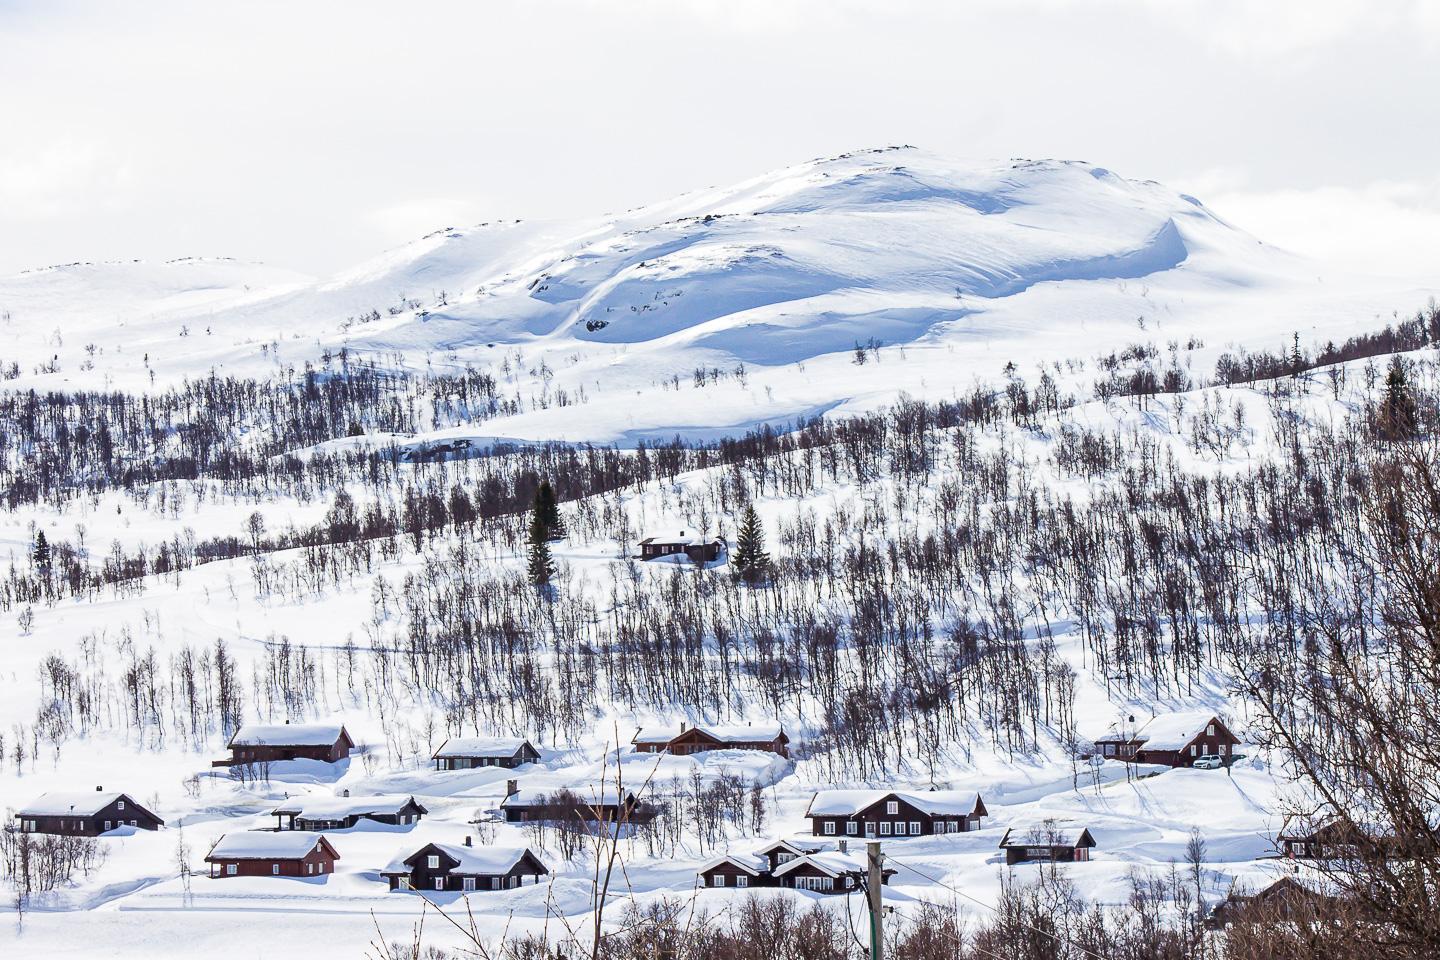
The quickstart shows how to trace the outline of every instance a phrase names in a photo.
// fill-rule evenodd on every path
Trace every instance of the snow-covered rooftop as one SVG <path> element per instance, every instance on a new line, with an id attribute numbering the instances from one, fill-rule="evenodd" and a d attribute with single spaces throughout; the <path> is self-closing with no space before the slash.
<path id="1" fill-rule="evenodd" d="M 206 859 L 297 859 L 308 856 L 325 838 L 317 833 L 294 831 L 244 831 L 224 834 L 211 849 Z"/>
<path id="2" fill-rule="evenodd" d="M 807 864 L 812 865 L 832 876 L 839 876 L 848 872 L 864 872 L 869 868 L 865 857 L 856 853 L 833 851 L 822 851 L 801 856 L 780 865 L 774 872 L 775 877 L 783 876 Z"/>
<path id="3" fill-rule="evenodd" d="M 300 818 L 310 820 L 337 820 L 352 816 L 396 814 L 415 799 L 409 795 L 375 795 L 363 797 L 300 797 L 292 798 L 276 807 L 274 814 L 293 814 Z"/>
<path id="4" fill-rule="evenodd" d="M 16 813 L 20 816 L 90 816 L 98 813 L 117 799 L 124 797 L 128 800 L 127 795 L 118 792 L 84 791 L 46 792 Z"/>
<path id="5" fill-rule="evenodd" d="M 239 729 L 231 739 L 230 744 L 269 746 L 330 746 L 339 740 L 344 729 L 342 724 L 246 724 Z"/>
<path id="6" fill-rule="evenodd" d="M 520 863 L 530 848 L 524 847 L 465 846 L 450 844 L 434 843 L 429 845 L 456 861 L 458 865 L 451 872 L 457 874 L 480 875 L 504 875 Z M 386 874 L 410 872 L 410 867 L 404 862 L 420 851 L 411 850 L 397 855 L 381 872 Z M 542 860 L 541 869 L 545 868 Z"/>
<path id="7" fill-rule="evenodd" d="M 815 793 L 805 816 L 853 816 L 886 798 L 895 797 L 932 816 L 951 815 L 963 816 L 972 814 L 984 806 L 981 796 L 974 791 L 955 791 L 904 792 L 872 790 L 826 790 Z"/>
<path id="8" fill-rule="evenodd" d="M 692 730 L 699 731 L 725 743 L 769 742 L 783 735 L 783 727 L 775 722 L 761 724 L 741 724 L 723 725 L 697 724 L 692 728 L 670 732 L 663 730 L 640 730 L 632 740 L 636 743 L 667 743 L 679 736 Z"/>
<path id="9" fill-rule="evenodd" d="M 708 535 L 692 529 L 677 529 L 673 530 L 651 531 L 638 542 L 645 544 L 652 542 L 682 544 L 690 546 L 700 546 L 715 542 L 719 537 L 712 535 Z"/>
<path id="10" fill-rule="evenodd" d="M 1044 821 L 1024 821 L 1011 824 L 1000 842 L 999 847 L 1018 846 L 1077 846 L 1087 839 L 1088 831 L 1084 825 L 1070 820 L 1046 820 Z M 1089 845 L 1094 845 L 1093 837 L 1088 837 Z"/>
<path id="11" fill-rule="evenodd" d="M 436 758 L 501 757 L 509 758 L 515 756 L 528 741 L 518 737 L 458 737 L 448 739 L 432 756 Z"/>
<path id="12" fill-rule="evenodd" d="M 1147 721 L 1141 720 L 1134 723 L 1113 724 L 1100 739 L 1127 739 L 1143 743 L 1147 750 L 1180 750 L 1204 732 L 1208 724 L 1217 720 L 1217 715 L 1212 711 L 1197 710 L 1161 714 Z"/>

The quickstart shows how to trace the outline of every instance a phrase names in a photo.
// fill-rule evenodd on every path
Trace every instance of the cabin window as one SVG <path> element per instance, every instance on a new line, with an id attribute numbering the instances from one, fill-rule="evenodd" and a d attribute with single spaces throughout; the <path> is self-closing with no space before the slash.
<path id="1" fill-rule="evenodd" d="M 427 855 L 427 867 L 430 869 L 439 869 L 439 855 Z"/>
<path id="2" fill-rule="evenodd" d="M 436 877 L 433 882 L 435 891 L 443 891 L 444 887 L 444 877 Z"/>
<path id="3" fill-rule="evenodd" d="M 464 891 L 468 892 L 472 892 L 476 890 L 476 879 L 473 877 L 463 877 L 462 886 Z"/>
<path id="4" fill-rule="evenodd" d="M 854 836 L 857 832 L 857 824 L 853 821 L 846 821 L 846 834 Z"/>
<path id="5" fill-rule="evenodd" d="M 891 823 L 887 821 L 880 823 L 880 834 L 883 836 L 887 836 L 891 834 Z"/>
<path id="6" fill-rule="evenodd" d="M 1195 744 L 1191 744 L 1189 750 L 1190 754 L 1192 757 L 1197 755 L 1197 747 Z"/>
<path id="7" fill-rule="evenodd" d="M 844 887 L 848 890 L 854 888 L 854 877 L 850 875 L 846 875 L 844 879 Z"/>
<path id="8" fill-rule="evenodd" d="M 399 888 L 402 890 L 414 890 L 413 886 L 412 879 L 406 875 L 399 878 Z"/>
<path id="9" fill-rule="evenodd" d="M 280 875 L 280 863 L 272 863 L 272 875 Z"/>
<path id="10" fill-rule="evenodd" d="M 1226 755 L 1228 745 L 1224 743 L 1220 743 L 1218 746 L 1218 754 L 1222 756 Z"/>
<path id="11" fill-rule="evenodd" d="M 1215 736 L 1215 725 L 1212 723 L 1207 726 L 1207 736 Z"/>
<path id="12" fill-rule="evenodd" d="M 921 833 L 921 823 L 916 821 L 910 821 L 910 834 L 913 836 L 919 836 Z"/>
<path id="13" fill-rule="evenodd" d="M 963 821 L 949 821 L 949 832 L 962 832 L 965 828 Z"/>
<path id="14" fill-rule="evenodd" d="M 107 820 L 104 823 L 104 831 L 107 832 L 113 829 L 113 821 Z"/>
<path id="15" fill-rule="evenodd" d="M 313 865 L 307 862 L 305 865 L 305 875 L 311 875 L 313 871 Z"/>
<path id="16" fill-rule="evenodd" d="M 904 821 L 898 821 L 893 826 L 894 834 L 897 835 L 902 836 L 906 834 L 906 825 Z"/>
<path id="17" fill-rule="evenodd" d="M 1110 757 L 1114 755 L 1114 746 L 1108 743 L 1103 745 L 1103 750 L 1104 756 Z"/>
<path id="18" fill-rule="evenodd" d="M 238 871 L 238 865 L 234 863 L 225 864 L 225 874 L 231 876 L 235 876 Z"/>
<path id="19" fill-rule="evenodd" d="M 117 801 L 117 810 L 125 810 L 125 801 L 122 799 Z"/>
<path id="20" fill-rule="evenodd" d="M 714 877 L 713 887 L 722 888 L 725 886 L 725 875 L 721 874 L 716 874 Z"/>
<path id="21" fill-rule="evenodd" d="M 826 877 L 821 880 L 823 890 L 832 890 L 834 885 L 833 879 L 829 877 Z"/>
<path id="22" fill-rule="evenodd" d="M 744 888 L 748 887 L 748 876 L 741 875 L 736 877 L 736 888 Z"/>
<path id="23" fill-rule="evenodd" d="M 137 826 L 138 826 L 138 824 L 136 820 L 133 819 L 129 821 L 129 823 L 132 827 Z"/>
<path id="24" fill-rule="evenodd" d="M 832 835 L 836 833 L 835 825 L 835 821 L 828 820 L 823 823 L 823 832 L 827 835 Z"/>
<path id="25" fill-rule="evenodd" d="M 886 805 L 886 811 L 888 815 L 893 815 L 898 814 L 898 801 L 888 801 Z"/>

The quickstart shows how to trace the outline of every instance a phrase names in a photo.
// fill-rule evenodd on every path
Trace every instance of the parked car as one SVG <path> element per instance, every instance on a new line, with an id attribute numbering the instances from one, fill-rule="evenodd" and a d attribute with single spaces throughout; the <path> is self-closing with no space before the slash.
<path id="1" fill-rule="evenodd" d="M 1199 756 L 1194 763 L 1193 767 L 1199 769 L 1217 769 L 1221 768 L 1225 765 L 1225 761 L 1222 756 L 1213 754 Z"/>

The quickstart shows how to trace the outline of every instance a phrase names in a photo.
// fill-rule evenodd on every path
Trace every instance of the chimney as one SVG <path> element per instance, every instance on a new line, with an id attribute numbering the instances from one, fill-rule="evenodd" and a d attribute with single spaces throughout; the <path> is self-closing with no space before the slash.
<path id="1" fill-rule="evenodd" d="M 838 852 L 845 855 L 848 851 L 848 841 L 843 838 L 838 840 Z"/>
<path id="2" fill-rule="evenodd" d="M 464 845 L 467 847 L 473 847 L 473 840 L 472 835 L 466 835 L 464 838 Z"/>
<path id="3" fill-rule="evenodd" d="M 347 798 L 351 797 L 351 792 L 349 788 L 347 788 L 342 791 L 342 797 Z"/>
<path id="4" fill-rule="evenodd" d="M 97 785 L 95 789 L 98 793 L 103 791 L 103 787 L 101 785 Z"/>
<path id="5" fill-rule="evenodd" d="M 687 726 L 687 721 L 680 721 L 680 732 L 682 733 L 686 732 Z"/>
<path id="6" fill-rule="evenodd" d="M 509 779 L 506 783 L 506 797 L 512 796 L 518 793 L 518 780 L 514 779 Z"/>

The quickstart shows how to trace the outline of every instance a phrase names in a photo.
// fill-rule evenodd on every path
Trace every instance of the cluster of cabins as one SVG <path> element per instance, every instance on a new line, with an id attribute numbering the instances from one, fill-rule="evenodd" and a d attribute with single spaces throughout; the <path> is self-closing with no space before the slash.
<path id="1" fill-rule="evenodd" d="M 813 839 L 781 839 L 748 853 L 728 853 L 700 867 L 699 882 L 709 888 L 783 887 L 841 894 L 862 887 L 866 871 L 865 857 L 849 846 L 856 841 L 958 834 L 978 830 L 989 813 L 981 795 L 972 791 L 823 790 L 814 794 L 805 812 Z M 323 832 L 351 829 L 363 821 L 404 827 L 416 823 L 430 811 L 410 794 L 352 797 L 347 790 L 335 797 L 299 797 L 274 807 L 275 830 L 223 834 L 206 856 L 212 877 L 259 876 L 317 878 L 333 873 L 340 854 Z M 468 835 L 462 844 L 432 842 L 400 855 L 379 872 L 391 889 L 464 892 L 507 889 L 538 881 L 550 870 L 529 847 L 475 847 Z M 1234 758 L 1239 741 L 1217 716 L 1194 712 L 1121 723 L 1095 741 L 1095 757 L 1184 767 L 1203 757 Z M 156 830 L 165 822 L 128 794 L 97 789 L 93 792 L 46 794 L 16 814 L 19 830 L 95 837 L 122 828 Z M 573 820 L 604 824 L 645 823 L 659 811 L 630 792 L 522 791 L 519 779 L 510 779 L 498 810 L 508 823 Z M 243 726 L 228 743 L 230 756 L 214 764 L 229 767 L 297 760 L 335 763 L 348 757 L 356 744 L 342 725 L 283 724 Z M 635 752 L 686 755 L 712 750 L 751 750 L 789 758 L 789 738 L 779 725 L 680 725 L 678 732 L 638 730 L 632 741 Z M 1086 862 L 1097 843 L 1085 825 L 1054 820 L 1008 827 L 999 843 L 1007 862 Z M 448 739 L 431 756 L 437 771 L 519 767 L 540 760 L 540 752 L 524 738 L 462 737 Z M 1326 857 L 1353 843 L 1353 836 L 1336 823 L 1322 823 L 1314 829 L 1283 831 L 1278 839 L 1288 857 Z"/>

